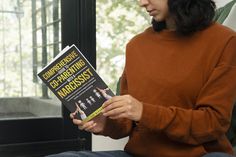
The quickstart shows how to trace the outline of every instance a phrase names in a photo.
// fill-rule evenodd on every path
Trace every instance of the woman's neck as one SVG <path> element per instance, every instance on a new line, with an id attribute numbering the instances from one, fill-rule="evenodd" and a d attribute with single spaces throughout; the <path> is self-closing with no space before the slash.
<path id="1" fill-rule="evenodd" d="M 173 18 L 167 18 L 165 22 L 166 22 L 166 29 L 167 29 L 171 31 L 175 31 L 176 29 L 175 20 L 174 22 Z"/>

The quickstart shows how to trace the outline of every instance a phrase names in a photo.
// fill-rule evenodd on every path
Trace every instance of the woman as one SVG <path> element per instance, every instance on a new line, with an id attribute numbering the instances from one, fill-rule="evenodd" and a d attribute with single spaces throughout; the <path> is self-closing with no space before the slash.
<path id="1" fill-rule="evenodd" d="M 153 17 L 153 27 L 147 29 L 142 33 L 136 36 L 128 43 L 126 51 L 126 63 L 121 82 L 121 96 L 115 96 L 104 103 L 102 114 L 87 123 L 83 123 L 72 116 L 74 124 L 78 125 L 81 130 L 85 130 L 93 133 L 108 136 L 117 139 L 124 137 L 129 136 L 129 140 L 125 147 L 124 151 L 94 152 L 67 152 L 56 156 L 73 156 L 83 157 L 85 153 L 87 156 L 116 157 L 137 157 L 209 157 L 230 156 L 233 154 L 232 147 L 226 137 L 225 134 L 229 127 L 233 105 L 236 99 L 236 33 L 231 30 L 212 21 L 215 11 L 215 5 L 213 1 L 209 0 L 140 0 L 140 6 L 145 8 L 149 15 Z"/>

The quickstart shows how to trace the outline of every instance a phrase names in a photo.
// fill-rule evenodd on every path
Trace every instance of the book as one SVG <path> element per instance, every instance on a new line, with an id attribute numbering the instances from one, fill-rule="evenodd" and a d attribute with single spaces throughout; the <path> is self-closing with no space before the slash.
<path id="1" fill-rule="evenodd" d="M 73 46 L 67 46 L 46 66 L 37 74 L 42 81 L 56 96 L 69 111 L 76 114 L 78 119 L 82 120 L 84 122 L 89 121 L 100 113 L 102 109 L 102 104 L 107 100 L 111 98 L 114 94 L 107 85 L 101 78 L 96 71 L 76 46 L 72 45 Z"/>

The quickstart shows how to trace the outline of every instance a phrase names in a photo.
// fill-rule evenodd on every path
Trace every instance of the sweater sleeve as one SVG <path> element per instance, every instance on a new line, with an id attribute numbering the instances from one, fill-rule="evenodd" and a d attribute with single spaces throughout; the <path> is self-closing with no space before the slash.
<path id="1" fill-rule="evenodd" d="M 196 145 L 204 143 L 210 141 L 218 139 L 223 136 L 229 128 L 233 106 L 236 101 L 236 37 L 232 37 L 229 41 L 225 47 L 219 62 L 211 74 L 208 80 L 200 91 L 194 109 L 186 109 L 175 107 L 164 107 L 157 104 L 148 104 L 144 103 L 143 112 L 142 117 L 139 124 L 153 131 L 159 132 L 163 132 L 171 139 L 180 142 Z"/>
<path id="2" fill-rule="evenodd" d="M 105 136 L 110 136 L 112 138 L 117 139 L 122 138 L 128 136 L 132 129 L 132 121 L 128 119 L 120 119 L 114 120 L 107 118 L 105 127 L 103 131 L 103 132 L 99 133 Z M 127 85 L 125 71 L 124 71 L 121 78 L 120 83 L 121 95 L 127 94 Z"/>

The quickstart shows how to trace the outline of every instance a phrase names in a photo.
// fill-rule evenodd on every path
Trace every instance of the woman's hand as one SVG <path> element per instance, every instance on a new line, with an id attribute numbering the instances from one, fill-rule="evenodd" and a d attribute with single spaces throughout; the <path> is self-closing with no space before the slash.
<path id="1" fill-rule="evenodd" d="M 141 119 L 143 108 L 143 104 L 139 101 L 133 97 L 129 95 L 124 95 L 122 96 L 117 96 L 113 97 L 105 102 L 103 105 L 103 109 L 102 111 L 103 115 L 108 117 L 112 119 L 126 118 L 131 120 L 138 121 Z"/>
<path id="2" fill-rule="evenodd" d="M 105 117 L 101 114 L 97 116 L 90 121 L 86 122 L 82 122 L 81 120 L 75 118 L 76 116 L 76 114 L 72 113 L 71 112 L 70 116 L 73 121 L 74 124 L 77 125 L 80 130 L 84 130 L 92 133 L 98 133 L 102 131 L 103 131 L 103 130 L 105 126 L 106 121 L 106 117 Z"/>

